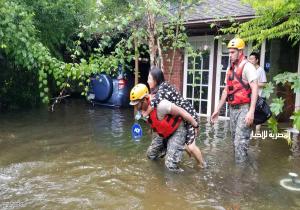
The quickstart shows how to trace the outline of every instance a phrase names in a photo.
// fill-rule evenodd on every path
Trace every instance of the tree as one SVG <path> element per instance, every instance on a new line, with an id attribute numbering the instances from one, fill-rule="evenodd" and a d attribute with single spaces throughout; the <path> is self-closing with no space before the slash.
<path id="1" fill-rule="evenodd" d="M 256 18 L 244 23 L 234 23 L 230 28 L 222 30 L 227 33 L 237 34 L 247 41 L 256 41 L 256 46 L 260 45 L 264 40 L 278 38 L 287 37 L 295 44 L 300 41 L 300 1 L 296 0 L 267 0 L 263 1 L 257 0 L 243 0 L 243 2 L 251 5 L 254 9 L 256 13 Z"/>
<path id="2" fill-rule="evenodd" d="M 243 2 L 251 5 L 256 12 L 256 18 L 244 23 L 239 23 L 235 22 L 228 28 L 221 29 L 222 32 L 232 34 L 236 34 L 247 41 L 255 41 L 256 45 L 253 47 L 257 47 L 265 40 L 270 40 L 276 38 L 280 38 L 287 37 L 294 45 L 300 42 L 300 0 L 267 0 L 263 1 L 257 0 L 244 0 Z M 296 73 L 286 72 L 278 75 L 269 83 L 265 89 L 268 98 L 273 91 L 275 85 L 288 83 L 289 82 L 293 91 L 299 93 L 300 91 L 300 75 Z M 271 105 L 271 109 L 274 115 L 278 115 L 282 111 L 284 99 L 273 99 Z M 291 118 L 295 127 L 300 131 L 300 109 L 296 110 Z M 269 121 L 269 126 L 277 133 L 277 121 L 273 116 Z"/>
<path id="3" fill-rule="evenodd" d="M 118 65 L 122 65 L 125 69 L 129 67 L 129 63 L 140 53 L 149 53 L 151 64 L 163 66 L 164 52 L 171 49 L 174 53 L 177 48 L 188 48 L 187 38 L 183 24 L 183 14 L 199 1 L 193 0 L 170 1 L 156 0 L 134 0 L 120 1 L 104 0 L 100 1 L 94 0 L 56 0 L 52 1 L 44 0 L 33 2 L 29 0 L 0 0 L 0 52 L 23 71 L 29 71 L 38 78 L 38 85 L 42 101 L 47 104 L 55 89 L 64 90 L 75 84 L 82 86 L 83 90 L 82 94 L 85 95 L 88 89 L 90 75 L 105 71 L 113 74 Z M 65 62 L 61 47 L 67 48 L 71 57 L 70 62 Z M 84 48 L 85 43 L 92 43 L 93 47 L 89 51 L 89 55 Z M 171 76 L 173 64 L 169 70 Z"/>
<path id="4" fill-rule="evenodd" d="M 183 26 L 185 13 L 190 11 L 194 5 L 200 2 L 199 0 L 164 1 L 160 0 L 142 0 L 138 1 L 127 1 L 127 9 L 125 9 L 118 15 L 113 17 L 105 15 L 104 11 L 107 6 L 103 3 L 104 8 L 100 8 L 99 18 L 101 15 L 101 20 L 91 27 L 98 31 L 98 33 L 102 34 L 102 39 L 100 44 L 100 48 L 107 45 L 111 39 L 105 37 L 108 35 L 110 37 L 114 34 L 125 32 L 127 39 L 125 43 L 120 43 L 122 47 L 117 50 L 121 52 L 125 48 L 130 51 L 133 47 L 134 40 L 136 40 L 137 45 L 144 48 L 149 53 L 150 61 L 150 65 L 160 66 L 163 71 L 165 66 L 163 66 L 165 57 L 162 55 L 168 50 L 173 50 L 173 54 L 174 56 L 176 49 L 181 49 L 188 48 L 188 50 L 192 50 L 187 40 L 187 36 L 185 32 L 185 27 Z M 173 63 L 168 70 L 170 71 L 170 76 L 172 74 Z M 172 59 L 168 58 L 172 64 L 175 59 L 173 55 Z M 118 6 L 114 9 L 118 10 Z"/>
<path id="5" fill-rule="evenodd" d="M 89 6 L 89 14 L 94 14 L 92 8 L 96 5 L 94 0 L 84 1 L 72 1 L 62 0 L 48 1 L 44 0 L 35 2 L 30 1 L 10 0 L 8 1 L 0 0 L 0 53 L 4 54 L 4 58 L 17 66 L 20 71 L 27 71 L 32 72 L 33 78 L 38 78 L 39 84 L 40 96 L 45 104 L 49 102 L 49 80 L 53 79 L 58 87 L 63 88 L 69 85 L 65 79 L 75 75 L 77 78 L 83 73 L 80 68 L 86 64 L 80 66 L 75 64 L 63 62 L 60 48 L 62 43 L 71 43 L 81 24 L 90 21 L 89 16 L 84 16 L 86 13 L 85 9 Z M 4 71 L 9 71 L 12 69 L 8 68 Z M 72 46 L 67 44 L 64 46 Z"/>

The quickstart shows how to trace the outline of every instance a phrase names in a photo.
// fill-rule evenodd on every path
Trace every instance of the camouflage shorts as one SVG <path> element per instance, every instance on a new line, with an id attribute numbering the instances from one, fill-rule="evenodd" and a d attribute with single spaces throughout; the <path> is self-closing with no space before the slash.
<path id="1" fill-rule="evenodd" d="M 230 105 L 230 127 L 232 139 L 234 147 L 235 157 L 236 162 L 244 162 L 247 158 L 247 152 L 249 147 L 250 137 L 251 132 L 252 128 L 247 126 L 245 122 L 245 118 L 247 114 L 249 109 L 249 105 L 247 103 L 246 105 L 242 105 L 238 108 L 232 108 Z"/>
<path id="2" fill-rule="evenodd" d="M 156 159 L 160 157 L 163 157 L 165 152 L 165 165 L 169 170 L 174 171 L 180 171 L 182 170 L 178 167 L 178 163 L 181 161 L 185 143 L 186 139 L 186 129 L 182 122 L 177 130 L 176 130 L 172 136 L 167 139 L 164 139 L 160 136 L 156 135 L 152 140 L 151 144 L 147 150 L 147 157 L 152 160 Z"/>

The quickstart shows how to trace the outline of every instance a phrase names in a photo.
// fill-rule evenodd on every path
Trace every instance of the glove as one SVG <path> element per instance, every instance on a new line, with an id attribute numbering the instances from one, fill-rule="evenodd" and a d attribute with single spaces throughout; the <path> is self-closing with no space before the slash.
<path id="1" fill-rule="evenodd" d="M 141 119 L 142 117 L 142 115 L 140 111 L 137 111 L 136 115 L 135 116 L 135 120 L 137 120 L 137 121 Z"/>

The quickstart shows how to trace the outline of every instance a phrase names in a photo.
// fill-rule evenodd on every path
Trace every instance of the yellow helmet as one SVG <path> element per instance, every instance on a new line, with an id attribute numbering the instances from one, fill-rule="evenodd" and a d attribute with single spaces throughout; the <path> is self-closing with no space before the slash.
<path id="1" fill-rule="evenodd" d="M 234 39 L 230 40 L 227 46 L 227 48 L 235 48 L 240 50 L 245 48 L 245 43 L 242 39 L 238 38 L 232 38 Z"/>
<path id="2" fill-rule="evenodd" d="M 139 84 L 135 85 L 132 89 L 130 93 L 130 105 L 136 105 L 139 101 L 139 100 L 144 98 L 145 96 L 149 94 L 149 91 L 146 85 L 142 84 Z"/>

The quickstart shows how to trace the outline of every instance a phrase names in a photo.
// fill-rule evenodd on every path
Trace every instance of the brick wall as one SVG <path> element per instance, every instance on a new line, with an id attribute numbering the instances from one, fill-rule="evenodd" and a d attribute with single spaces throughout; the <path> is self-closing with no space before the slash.
<path id="1" fill-rule="evenodd" d="M 184 63 L 184 55 L 183 50 L 177 50 L 175 53 L 174 65 L 172 75 L 170 81 L 169 80 L 169 74 L 170 76 L 169 70 L 172 65 L 171 61 L 172 59 L 173 54 L 173 50 L 169 50 L 164 56 L 164 73 L 165 79 L 175 86 L 180 92 L 181 94 L 183 90 L 183 83 Z"/>

